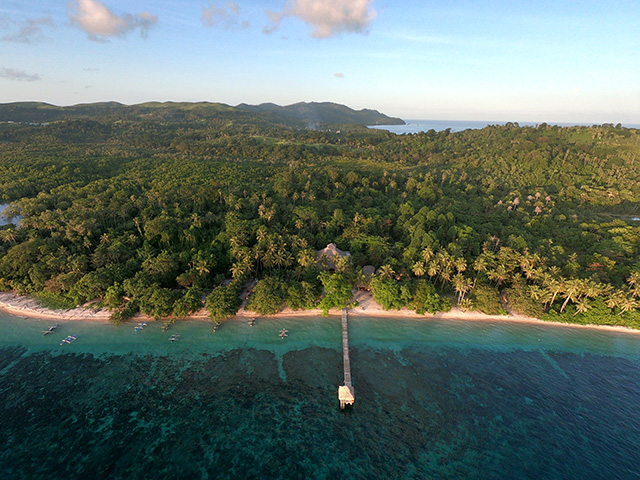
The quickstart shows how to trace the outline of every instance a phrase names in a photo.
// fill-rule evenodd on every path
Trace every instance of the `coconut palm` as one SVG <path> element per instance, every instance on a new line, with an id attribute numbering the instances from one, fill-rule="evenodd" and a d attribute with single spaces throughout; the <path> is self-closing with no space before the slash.
<path id="1" fill-rule="evenodd" d="M 424 262 L 415 262 L 412 268 L 413 273 L 418 277 L 419 277 L 423 276 L 426 272 L 426 266 Z"/>
<path id="2" fill-rule="evenodd" d="M 452 284 L 454 289 L 458 295 L 458 304 L 459 306 L 464 299 L 466 294 L 471 290 L 472 286 L 471 280 L 467 278 L 463 275 L 461 273 L 457 273 L 452 280 Z"/>
<path id="3" fill-rule="evenodd" d="M 299 252 L 297 256 L 297 260 L 300 266 L 307 268 L 313 265 L 315 261 L 315 257 L 313 253 L 310 249 L 304 249 Z"/>
<path id="4" fill-rule="evenodd" d="M 6 243 L 15 243 L 17 236 L 15 229 L 11 228 L 5 228 L 7 229 L 0 230 L 0 240 Z"/>
<path id="5" fill-rule="evenodd" d="M 581 279 L 570 279 L 565 282 L 564 288 L 562 292 L 562 295 L 565 299 L 560 309 L 561 314 L 569 302 L 570 301 L 574 301 L 582 296 L 584 288 L 583 283 Z"/>
<path id="6" fill-rule="evenodd" d="M 393 269 L 390 265 L 386 264 L 386 265 L 381 266 L 378 272 L 378 277 L 382 280 L 389 278 L 390 280 L 395 275 L 395 271 Z"/>
<path id="7" fill-rule="evenodd" d="M 433 250 L 429 245 L 422 250 L 421 255 L 422 258 L 426 264 L 430 264 L 429 263 L 432 259 L 434 256 L 434 252 Z"/>
<path id="8" fill-rule="evenodd" d="M 467 261 L 463 258 L 465 257 L 456 257 L 454 260 L 455 267 L 458 272 L 461 273 L 467 270 Z"/>
<path id="9" fill-rule="evenodd" d="M 584 313 L 588 311 L 591 307 L 591 305 L 587 298 L 581 298 L 575 303 L 576 311 L 574 314 L 574 316 L 578 314 L 579 313 Z"/>
<path id="10" fill-rule="evenodd" d="M 629 287 L 630 293 L 635 297 L 640 297 L 640 271 L 632 271 L 627 281 Z"/>

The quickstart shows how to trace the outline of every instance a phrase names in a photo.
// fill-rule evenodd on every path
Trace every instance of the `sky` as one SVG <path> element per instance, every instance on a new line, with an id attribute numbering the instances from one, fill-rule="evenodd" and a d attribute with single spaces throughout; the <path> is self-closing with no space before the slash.
<path id="1" fill-rule="evenodd" d="M 273 102 L 282 105 L 305 101 L 331 101 L 358 109 L 369 108 L 406 119 L 421 119 L 640 124 L 640 0 L 526 0 L 222 0 L 0 0 L 0 102 L 41 101 L 58 105 L 110 101 L 133 104 L 149 101 L 208 101 L 228 104 Z"/>

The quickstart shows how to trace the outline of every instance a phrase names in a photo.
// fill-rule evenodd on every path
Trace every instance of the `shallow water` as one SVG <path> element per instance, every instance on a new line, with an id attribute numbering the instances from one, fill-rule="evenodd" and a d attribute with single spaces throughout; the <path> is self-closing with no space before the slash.
<path id="1" fill-rule="evenodd" d="M 346 412 L 339 411 L 336 390 L 342 379 L 340 318 L 259 319 L 253 328 L 241 319 L 225 322 L 215 335 L 208 322 L 184 322 L 163 333 L 160 323 L 152 322 L 141 332 L 133 333 L 134 323 L 118 327 L 103 323 L 62 322 L 58 333 L 43 337 L 40 332 L 55 322 L 0 316 L 0 419 L 0 470 L 8 478 L 367 478 L 622 478 L 639 478 L 640 417 L 636 408 L 640 397 L 640 335 L 538 324 L 359 318 L 350 319 L 351 364 L 357 404 Z M 71 345 L 59 346 L 61 339 L 75 333 L 79 339 Z M 290 337 L 280 340 L 278 330 L 288 328 Z M 167 338 L 177 332 L 181 340 L 171 343 Z"/>

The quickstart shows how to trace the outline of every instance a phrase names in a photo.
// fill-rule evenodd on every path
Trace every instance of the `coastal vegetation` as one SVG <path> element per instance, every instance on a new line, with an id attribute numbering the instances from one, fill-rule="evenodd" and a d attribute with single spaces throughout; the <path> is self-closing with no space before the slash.
<path id="1" fill-rule="evenodd" d="M 352 287 L 369 289 L 384 309 L 410 308 L 422 314 L 450 309 L 451 305 L 498 315 L 512 311 L 555 321 L 640 327 L 640 222 L 633 219 L 640 216 L 640 131 L 619 126 L 568 127 L 504 125 L 454 133 L 449 130 L 401 136 L 352 124 L 307 126 L 308 120 L 212 104 L 146 105 L 124 115 L 114 105 L 58 115 L 21 111 L 18 122 L 0 122 L 0 203 L 10 204 L 8 213 L 22 216 L 19 225 L 0 226 L 0 289 L 32 295 L 57 307 L 97 302 L 112 309 L 114 321 L 121 321 L 138 312 L 154 317 L 182 318 L 206 305 L 213 319 L 220 320 L 236 313 L 249 280 L 259 278 L 246 306 L 261 314 L 275 313 L 283 308 L 328 310 L 350 304 Z M 330 270 L 318 262 L 314 253 L 332 242 L 352 255 Z M 9 119 L 14 106 L 0 106 L 0 118 Z M 373 276 L 362 273 L 365 265 L 376 267 Z"/>

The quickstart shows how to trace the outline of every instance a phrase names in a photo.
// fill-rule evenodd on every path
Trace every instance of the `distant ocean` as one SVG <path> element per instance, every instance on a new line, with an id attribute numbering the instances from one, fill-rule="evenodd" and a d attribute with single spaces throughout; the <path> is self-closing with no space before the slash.
<path id="1" fill-rule="evenodd" d="M 336 392 L 342 378 L 340 318 L 259 319 L 253 328 L 240 318 L 226 321 L 214 335 L 208 322 L 180 322 L 164 333 L 159 322 L 151 322 L 142 332 L 133 332 L 133 323 L 120 326 L 86 322 L 62 322 L 56 334 L 44 336 L 40 332 L 56 322 L 19 318 L 0 313 L 0 471 L 8 479 L 215 479 L 638 479 L 640 475 L 640 335 L 551 325 L 475 321 L 356 318 L 350 320 L 351 363 L 356 402 L 352 409 L 340 412 Z M 74 343 L 60 347 L 59 342 L 69 334 L 78 334 Z M 288 328 L 290 337 L 280 340 L 278 330 Z M 168 342 L 169 334 L 180 334 L 178 342 Z"/>
<path id="2" fill-rule="evenodd" d="M 388 130 L 393 133 L 400 134 L 425 132 L 430 130 L 441 131 L 449 128 L 454 132 L 462 131 L 468 129 L 481 129 L 489 125 L 503 125 L 509 122 L 487 121 L 463 121 L 441 120 L 406 120 L 406 125 L 384 125 L 370 126 L 369 128 Z M 589 126 L 593 124 L 565 123 L 560 123 L 546 122 L 550 125 L 567 126 L 577 126 L 575 125 Z M 543 122 L 516 122 L 521 126 L 535 126 Z M 631 128 L 640 128 L 640 124 L 623 124 L 624 127 Z"/>

